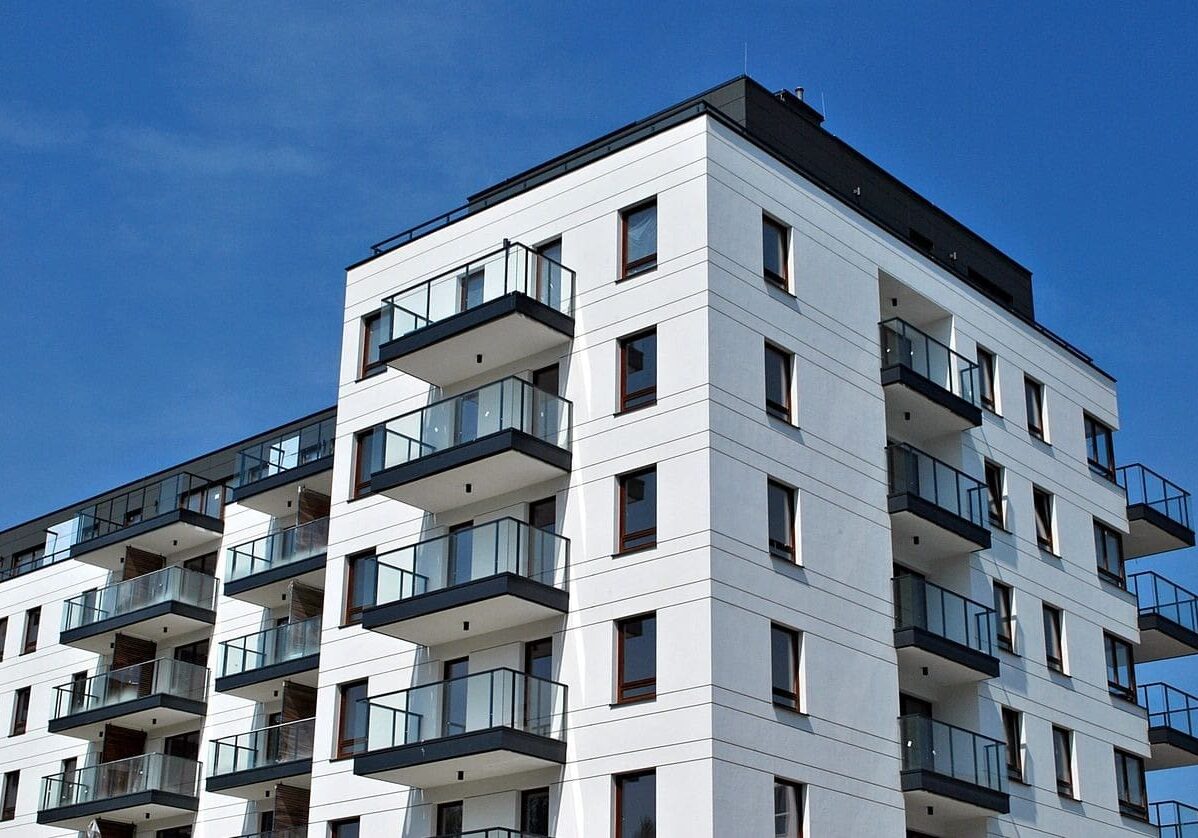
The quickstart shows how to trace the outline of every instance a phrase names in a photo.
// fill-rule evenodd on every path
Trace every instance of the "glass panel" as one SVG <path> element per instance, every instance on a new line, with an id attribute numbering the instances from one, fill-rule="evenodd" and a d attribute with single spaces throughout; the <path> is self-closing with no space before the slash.
<path id="1" fill-rule="evenodd" d="M 922 377 L 974 405 L 978 405 L 978 366 L 940 342 L 899 318 L 893 318 L 880 323 L 882 355 L 882 367 L 902 366 L 910 369 Z"/>
<path id="2" fill-rule="evenodd" d="M 647 772 L 636 775 L 628 775 L 617 778 L 618 820 L 618 834 L 623 838 L 656 838 L 656 785 L 654 772 Z"/>
<path id="3" fill-rule="evenodd" d="M 903 750 L 903 769 L 929 771 L 997 791 L 1006 791 L 1006 758 L 1005 745 L 999 741 L 919 715 L 906 715 L 899 719 Z"/>
<path id="4" fill-rule="evenodd" d="M 926 581 L 919 576 L 907 574 L 893 579 L 897 628 L 918 628 L 988 655 L 994 655 L 996 616 L 993 610 Z"/>
<path id="5" fill-rule="evenodd" d="M 215 605 L 216 580 L 213 576 L 173 566 L 100 589 L 89 591 L 64 602 L 63 630 L 69 630 L 164 602 L 177 601 L 213 611 Z"/>
<path id="6" fill-rule="evenodd" d="M 76 516 L 77 542 L 85 542 L 179 509 L 186 509 L 214 518 L 222 518 L 225 486 L 186 472 L 180 472 L 155 483 L 85 507 Z"/>
<path id="7" fill-rule="evenodd" d="M 1140 463 L 1119 468 L 1116 472 L 1116 482 L 1125 490 L 1128 505 L 1146 505 L 1188 529 L 1190 525 L 1190 496 L 1187 492 Z"/>
<path id="8" fill-rule="evenodd" d="M 335 436 L 335 416 L 322 420 L 242 449 L 238 454 L 238 463 L 235 486 L 243 486 L 327 456 L 332 456 Z"/>
<path id="9" fill-rule="evenodd" d="M 205 667 L 178 660 L 164 658 L 109 671 L 90 677 L 55 687 L 55 705 L 53 718 L 58 719 L 71 715 L 114 705 L 153 695 L 163 694 L 196 701 L 205 701 L 209 671 Z"/>
<path id="10" fill-rule="evenodd" d="M 260 632 L 220 643 L 220 655 L 218 665 L 218 678 L 256 670 L 279 663 L 318 654 L 320 650 L 321 618 L 315 617 L 303 621 L 288 623 Z"/>
<path id="11" fill-rule="evenodd" d="M 270 726 L 246 733 L 214 740 L 212 744 L 212 776 L 221 775 L 295 761 L 311 759 L 315 719 L 310 718 Z"/>
<path id="12" fill-rule="evenodd" d="M 44 778 L 42 787 L 41 810 L 89 803 L 154 790 L 195 797 L 199 794 L 200 763 L 179 757 L 153 753 L 82 768 Z"/>
<path id="13" fill-rule="evenodd" d="M 1139 687 L 1139 703 L 1147 709 L 1149 727 L 1166 727 L 1189 736 L 1195 736 L 1198 731 L 1198 698 L 1171 686 L 1161 683 L 1154 683 Z"/>
<path id="14" fill-rule="evenodd" d="M 229 549 L 227 560 L 227 580 L 231 581 L 323 554 L 327 551 L 329 518 L 324 518 L 282 530 Z"/>
<path id="15" fill-rule="evenodd" d="M 1192 631 L 1198 631 L 1198 595 L 1173 583 L 1153 572 L 1144 572 L 1131 575 L 1128 579 L 1128 588 L 1137 595 L 1140 613 L 1156 613 L 1169 620 Z"/>
<path id="16" fill-rule="evenodd" d="M 619 626 L 619 700 L 626 700 L 651 697 L 656 692 L 656 620 L 654 615 L 620 621 Z"/>
<path id="17" fill-rule="evenodd" d="M 983 483 L 907 444 L 892 444 L 887 447 L 890 494 L 913 494 L 979 526 L 984 526 L 988 511 L 988 491 Z"/>

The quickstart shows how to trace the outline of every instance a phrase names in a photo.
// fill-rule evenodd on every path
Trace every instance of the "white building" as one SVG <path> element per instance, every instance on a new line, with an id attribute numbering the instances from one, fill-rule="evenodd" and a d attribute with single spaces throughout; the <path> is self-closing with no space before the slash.
<path id="1" fill-rule="evenodd" d="M 475 838 L 705 836 L 1177 836 L 1198 811 L 1145 798 L 1143 771 L 1198 764 L 1198 700 L 1163 685 L 1135 685 L 1133 662 L 1198 653 L 1198 598 L 1151 574 L 1126 574 L 1123 561 L 1195 544 L 1187 494 L 1139 465 L 1117 467 L 1111 438 L 1119 420 L 1113 379 L 1035 320 L 1029 272 L 824 130 L 821 117 L 799 98 L 739 78 L 472 196 L 468 206 L 379 244 L 348 272 L 338 406 L 0 534 L 10 577 L 0 585 L 9 656 L 0 665 L 0 715 L 8 701 L 25 732 L 3 740 L 0 834 L 66 835 L 98 819 L 102 836 L 471 836 Z M 20 656 L 29 607 L 43 609 L 35 650 Z"/>

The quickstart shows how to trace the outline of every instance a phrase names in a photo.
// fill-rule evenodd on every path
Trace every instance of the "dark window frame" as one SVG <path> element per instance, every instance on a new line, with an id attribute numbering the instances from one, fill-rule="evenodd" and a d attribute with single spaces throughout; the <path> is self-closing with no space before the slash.
<path id="1" fill-rule="evenodd" d="M 0 662 L 4 661 L 4 657 L 6 646 L 6 640 L 8 628 L 8 617 L 0 617 Z"/>
<path id="2" fill-rule="evenodd" d="M 989 350 L 979 345 L 976 350 L 979 380 L 979 400 L 983 408 L 998 416 L 997 393 L 997 356 Z"/>
<path id="3" fill-rule="evenodd" d="M 1091 472 L 1111 482 L 1116 482 L 1116 465 L 1113 438 L 1114 429 L 1085 412 L 1083 416 L 1086 444 L 1087 463 Z M 1103 464 L 1102 459 L 1105 455 L 1107 463 Z"/>
<path id="4" fill-rule="evenodd" d="M 1004 705 L 1001 709 L 1001 714 L 1007 751 L 1006 764 L 1008 779 L 1019 782 L 1024 782 L 1023 730 L 1023 714 L 1019 711 Z"/>
<path id="5" fill-rule="evenodd" d="M 765 409 L 770 416 L 789 423 L 793 423 L 794 412 L 793 397 L 794 354 L 767 340 L 764 345 L 764 351 L 763 360 L 765 373 L 764 380 L 766 384 L 765 403 Z M 779 402 L 771 398 L 768 385 L 769 377 L 769 367 L 771 354 L 782 361 L 784 402 Z"/>
<path id="6" fill-rule="evenodd" d="M 796 488 L 770 477 L 767 481 L 767 540 L 771 557 L 794 563 L 797 559 Z M 785 510 L 787 517 L 785 530 L 788 537 L 788 543 L 778 542 L 774 537 L 774 522 L 772 518 L 774 508 L 773 494 L 780 491 L 785 496 Z"/>
<path id="7" fill-rule="evenodd" d="M 655 405 L 657 401 L 657 327 L 654 326 L 618 339 L 619 381 L 619 400 L 618 413 L 622 414 Z M 633 343 L 651 336 L 653 340 L 652 365 L 653 384 L 632 392 L 628 390 L 629 359 L 628 352 Z M 646 357 L 642 349 L 642 357 Z"/>
<path id="8" fill-rule="evenodd" d="M 458 822 L 464 822 L 464 800 L 457 800 L 437 803 L 436 814 L 436 836 L 443 836 L 457 835 L 458 831 L 445 824 L 446 818 L 451 816 L 456 812 Z"/>
<path id="9" fill-rule="evenodd" d="M 349 713 L 350 705 L 355 705 L 359 703 L 358 699 L 349 700 L 347 694 L 354 690 L 361 689 L 363 693 L 363 698 L 368 697 L 368 678 L 337 684 L 337 697 L 338 703 L 337 718 L 338 722 L 335 741 L 335 759 L 342 759 L 351 757 L 361 752 L 366 743 L 365 737 L 346 737 L 345 733 L 350 722 Z"/>
<path id="10" fill-rule="evenodd" d="M 656 700 L 657 694 L 656 611 L 645 613 L 616 620 L 616 691 L 615 704 L 622 705 Z M 634 623 L 644 623 L 652 620 L 654 639 L 654 647 L 652 676 L 629 680 L 625 678 L 626 660 L 626 627 Z M 635 695 L 628 695 L 632 692 L 644 690 L 649 687 L 649 692 L 641 692 Z"/>
<path id="11" fill-rule="evenodd" d="M 3 776 L 3 787 L 0 791 L 0 821 L 10 821 L 15 819 L 17 801 L 19 794 L 19 788 L 20 770 L 6 772 Z"/>
<path id="12" fill-rule="evenodd" d="M 655 227 L 657 224 L 657 195 L 651 198 L 620 210 L 619 214 L 620 232 L 620 280 L 632 278 L 655 270 L 658 266 L 658 244 L 657 240 L 660 229 L 655 232 L 653 252 L 638 258 L 630 262 L 628 258 L 628 245 L 629 219 L 634 215 L 649 209 L 653 210 L 655 218 Z"/>
<path id="13" fill-rule="evenodd" d="M 763 247 L 763 278 L 769 284 L 789 294 L 790 289 L 789 259 L 791 227 L 764 213 L 762 217 Z M 781 251 L 779 261 L 782 272 L 778 273 L 770 269 L 767 265 L 767 230 L 771 230 L 778 235 Z"/>
<path id="14" fill-rule="evenodd" d="M 774 835 L 780 834 L 778 830 L 778 818 L 789 813 L 778 811 L 779 791 L 781 790 L 792 796 L 797 808 L 796 812 L 798 828 L 797 835 L 801 837 L 803 833 L 803 824 L 805 803 L 804 798 L 804 784 L 775 776 L 774 781 Z"/>
<path id="15" fill-rule="evenodd" d="M 374 591 L 363 580 L 363 602 L 357 604 L 354 600 L 358 590 L 359 574 L 365 573 L 370 574 L 370 564 L 377 558 L 375 549 L 365 550 L 345 556 L 346 566 L 346 573 L 345 598 L 342 619 L 342 627 L 360 624 L 362 612 L 368 603 L 374 600 Z"/>
<path id="16" fill-rule="evenodd" d="M 618 495 L 618 514 L 617 555 L 623 555 L 655 548 L 657 544 L 657 484 L 656 480 L 657 466 L 653 465 L 622 474 L 617 477 Z M 628 481 L 635 479 L 642 479 L 652 474 L 653 494 L 653 526 L 630 532 L 627 529 Z"/>
<path id="17" fill-rule="evenodd" d="M 360 335 L 361 349 L 359 359 L 358 380 L 362 380 L 384 372 L 387 368 L 387 364 L 380 360 L 371 360 L 371 330 L 374 325 L 381 331 L 385 325 L 384 310 L 380 308 L 362 316 L 361 321 Z M 380 338 L 379 344 L 386 342 Z"/>
<path id="18" fill-rule="evenodd" d="M 1115 748 L 1114 759 L 1117 783 L 1117 797 L 1121 814 L 1148 822 L 1149 810 L 1144 761 L 1140 756 Z M 1143 801 L 1136 801 L 1130 798 L 1133 771 L 1140 791 L 1143 796 Z"/>
<path id="19" fill-rule="evenodd" d="M 654 777 L 654 810 L 652 827 L 656 831 L 656 768 L 639 771 L 622 773 L 613 776 L 615 825 L 614 834 L 615 838 L 636 838 L 631 835 L 625 835 L 623 829 L 624 789 L 623 784 L 630 780 L 638 780 L 650 776 Z"/>
<path id="20" fill-rule="evenodd" d="M 1025 375 L 1024 380 L 1025 404 L 1027 415 L 1027 426 L 1029 434 L 1033 437 L 1047 443 L 1047 433 L 1045 411 L 1045 387 L 1042 382 Z"/>
<path id="21" fill-rule="evenodd" d="M 1064 610 L 1044 602 L 1042 609 L 1044 624 L 1044 640 L 1046 665 L 1052 670 L 1060 674 L 1066 674 L 1065 661 Z"/>
<path id="22" fill-rule="evenodd" d="M 1033 485 L 1032 491 L 1034 516 L 1037 527 L 1036 537 L 1039 548 L 1056 556 L 1056 542 L 1054 530 L 1055 506 L 1055 497 L 1051 492 Z"/>
<path id="23" fill-rule="evenodd" d="M 1093 522 L 1094 530 L 1096 557 L 1096 568 L 1100 577 L 1122 588 L 1126 588 L 1126 560 L 1123 547 L 1122 534 L 1095 518 Z M 1110 547 L 1113 543 L 1115 555 L 1114 560 L 1117 570 L 1111 570 L 1112 559 Z"/>
<path id="24" fill-rule="evenodd" d="M 1111 695 L 1133 703 L 1136 701 L 1136 683 L 1134 649 L 1133 644 L 1124 639 L 1104 631 L 1104 653 L 1107 670 L 1108 689 Z M 1126 668 L 1128 683 L 1122 683 L 1118 678 L 1118 673 L 1121 666 L 1119 659 L 1120 652 L 1126 655 Z"/>
<path id="25" fill-rule="evenodd" d="M 520 830 L 532 833 L 534 828 L 529 822 L 529 803 L 534 797 L 538 798 L 543 796 L 546 801 L 546 808 L 549 809 L 551 802 L 551 791 L 549 786 L 521 790 L 520 795 Z"/>
<path id="26" fill-rule="evenodd" d="M 993 585 L 996 623 L 996 642 L 999 648 L 1015 655 L 1016 623 L 1016 617 L 1014 607 L 1014 591 L 1013 587 L 1004 583 L 994 580 Z"/>
<path id="27" fill-rule="evenodd" d="M 41 606 L 36 606 L 26 611 L 21 655 L 31 654 L 36 651 L 40 633 L 41 611 Z"/>
<path id="28" fill-rule="evenodd" d="M 329 823 L 330 834 L 331 838 L 348 838 L 348 834 L 342 835 L 342 829 L 352 826 L 355 828 L 354 838 L 360 838 L 361 833 L 360 818 L 354 817 L 355 818 L 341 819 Z"/>
<path id="29" fill-rule="evenodd" d="M 771 701 L 776 706 L 802 713 L 801 673 L 800 669 L 802 637 L 799 631 L 778 623 L 771 623 L 770 632 L 771 654 Z M 779 673 L 775 671 L 773 650 L 775 638 L 779 636 L 784 636 L 788 645 L 790 662 L 792 670 L 789 686 L 782 687 L 779 682 Z"/>
<path id="30" fill-rule="evenodd" d="M 13 709 L 10 730 L 10 736 L 19 736 L 27 733 L 29 712 L 31 700 L 31 687 L 25 686 L 14 690 Z"/>
<path id="31" fill-rule="evenodd" d="M 988 459 L 984 463 L 985 480 L 988 494 L 988 519 L 991 526 L 1006 531 L 1005 486 L 1005 467 Z"/>
<path id="32" fill-rule="evenodd" d="M 351 501 L 372 495 L 370 484 L 373 473 L 373 461 L 375 457 L 375 446 L 380 444 L 378 427 L 368 429 L 356 432 L 353 436 L 353 481 L 351 491 Z M 364 458 L 369 461 L 363 463 Z M 365 444 L 368 439 L 370 444 Z"/>
<path id="33" fill-rule="evenodd" d="M 1073 767 L 1073 732 L 1068 729 L 1053 724 L 1052 728 L 1054 763 L 1058 795 L 1072 799 L 1076 799 L 1076 783 Z"/>

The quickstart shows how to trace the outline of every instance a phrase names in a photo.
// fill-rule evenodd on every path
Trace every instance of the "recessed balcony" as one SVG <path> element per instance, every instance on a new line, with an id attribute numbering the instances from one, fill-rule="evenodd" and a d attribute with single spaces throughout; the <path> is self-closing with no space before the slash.
<path id="1" fill-rule="evenodd" d="M 1123 538 L 1125 556 L 1130 559 L 1195 546 L 1195 536 L 1190 517 L 1190 494 L 1140 463 L 1121 467 L 1116 470 L 1116 483 L 1125 490 L 1127 501 L 1127 511 L 1130 533 Z"/>
<path id="2" fill-rule="evenodd" d="M 515 829 L 500 827 L 490 827 L 434 836 L 433 838 L 551 838 L 551 837 Z"/>
<path id="3" fill-rule="evenodd" d="M 293 582 L 323 589 L 327 549 L 329 519 L 327 517 L 278 531 L 231 548 L 227 552 L 224 595 L 264 607 L 273 608 L 285 603 L 288 586 Z"/>
<path id="4" fill-rule="evenodd" d="M 996 616 L 993 610 L 935 585 L 916 575 L 906 574 L 892 580 L 896 623 L 894 637 L 899 661 L 900 689 L 922 696 L 949 687 L 975 682 L 999 676 L 1000 663 L 995 653 Z"/>
<path id="5" fill-rule="evenodd" d="M 219 644 L 215 690 L 262 702 L 271 701 L 281 696 L 284 682 L 290 681 L 316 687 L 320 655 L 321 617 L 285 624 Z"/>
<path id="6" fill-rule="evenodd" d="M 1193 807 L 1176 801 L 1164 801 L 1149 804 L 1149 820 L 1152 825 L 1158 827 L 1160 838 L 1194 838 L 1198 833 L 1198 808 Z"/>
<path id="7" fill-rule="evenodd" d="M 212 772 L 206 782 L 206 790 L 251 800 L 262 799 L 277 783 L 285 781 L 287 785 L 310 788 L 315 717 L 274 725 L 249 732 L 212 741 Z"/>
<path id="8" fill-rule="evenodd" d="M 888 488 L 888 509 L 891 517 L 892 539 L 896 555 L 908 556 L 923 564 L 950 556 L 964 554 L 991 547 L 991 535 L 987 528 L 988 510 L 987 489 L 983 483 L 953 467 L 909 445 L 894 443 L 887 446 Z"/>
<path id="9" fill-rule="evenodd" d="M 80 511 L 76 518 L 76 540 L 70 549 L 71 558 L 110 570 L 118 570 L 125 559 L 126 548 L 131 547 L 159 555 L 165 555 L 218 544 L 224 531 L 223 508 L 227 487 L 186 472 L 180 472 L 158 482 L 94 504 Z"/>
<path id="10" fill-rule="evenodd" d="M 503 518 L 420 542 L 379 556 L 375 563 L 374 602 L 363 609 L 361 626 L 427 647 L 563 615 L 569 606 L 566 586 L 569 540 L 512 518 Z"/>
<path id="11" fill-rule="evenodd" d="M 1141 572 L 1128 576 L 1128 589 L 1136 595 L 1139 607 L 1140 643 L 1136 651 L 1136 661 L 1143 663 L 1180 657 L 1198 653 L 1198 596 L 1153 572 Z"/>
<path id="12" fill-rule="evenodd" d="M 373 491 L 433 513 L 519 490 L 568 474 L 571 466 L 571 403 L 514 376 L 427 406 L 387 422 L 380 430 L 382 439 L 374 445 L 375 461 L 370 485 Z"/>
<path id="13" fill-rule="evenodd" d="M 124 728 L 147 731 L 161 731 L 186 722 L 196 722 L 205 716 L 207 704 L 208 670 L 204 667 L 178 660 L 163 658 L 112 670 L 54 687 L 54 710 L 48 725 L 49 733 L 59 733 L 98 742 L 106 724 L 114 723 Z"/>
<path id="14" fill-rule="evenodd" d="M 517 243 L 504 243 L 503 247 L 384 299 L 383 316 L 390 319 L 390 339 L 380 346 L 380 359 L 390 366 L 440 387 L 487 373 L 569 342 L 574 336 L 573 303 L 575 273 L 548 256 Z"/>
<path id="15" fill-rule="evenodd" d="M 564 764 L 566 752 L 565 731 L 566 686 L 509 669 L 495 669 L 367 699 L 367 742 L 365 751 L 354 758 L 354 773 L 413 787 L 428 788 L 519 773 Z"/>
<path id="16" fill-rule="evenodd" d="M 1004 743 L 921 715 L 908 715 L 899 718 L 902 753 L 901 787 L 906 801 L 908 827 L 921 830 L 938 830 L 943 824 L 957 820 L 1009 813 L 1009 799 L 1006 789 L 1007 769 Z"/>
<path id="17" fill-rule="evenodd" d="M 197 631 L 210 630 L 215 621 L 216 579 L 212 576 L 175 565 L 102 588 L 85 592 L 65 601 L 60 643 L 100 654 L 110 653 L 116 632 L 159 643 L 167 642 Z"/>
<path id="18" fill-rule="evenodd" d="M 201 765 L 196 761 L 157 752 L 75 769 L 71 771 L 48 776 L 43 779 L 37 823 L 72 830 L 85 831 L 91 821 L 98 818 L 147 825 L 159 820 L 191 814 L 197 811 Z"/>
<path id="19" fill-rule="evenodd" d="M 300 484 L 327 497 L 331 492 L 336 418 L 330 417 L 239 450 L 237 469 L 230 501 L 278 518 L 297 512 L 294 506 Z"/>
<path id="20" fill-rule="evenodd" d="M 1151 747 L 1151 755 L 1145 766 L 1149 770 L 1155 770 L 1198 765 L 1198 698 L 1166 684 L 1153 683 L 1139 686 L 1138 691 L 1140 704 L 1147 709 L 1149 742 Z"/>
<path id="21" fill-rule="evenodd" d="M 890 434 L 906 439 L 931 438 L 959 432 L 982 425 L 982 413 L 978 400 L 979 374 L 977 365 L 903 320 L 894 318 L 880 323 L 881 343 L 881 381 L 885 392 L 887 427 Z"/>

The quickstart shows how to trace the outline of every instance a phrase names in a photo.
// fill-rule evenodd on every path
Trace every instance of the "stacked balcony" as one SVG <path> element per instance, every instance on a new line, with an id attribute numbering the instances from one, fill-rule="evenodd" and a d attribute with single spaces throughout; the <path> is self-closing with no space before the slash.
<path id="1" fill-rule="evenodd" d="M 325 517 L 284 529 L 228 549 L 224 592 L 227 596 L 268 608 L 276 607 L 285 602 L 288 588 L 294 583 L 323 588 L 328 539 L 329 518 Z"/>
<path id="2" fill-rule="evenodd" d="M 1149 809 L 1149 822 L 1158 828 L 1160 838 L 1195 838 L 1198 834 L 1198 808 L 1186 805 L 1176 801 L 1164 801 L 1150 804 Z"/>
<path id="3" fill-rule="evenodd" d="M 238 454 L 238 464 L 231 501 L 278 518 L 295 512 L 294 504 L 299 486 L 328 496 L 331 492 L 336 417 L 329 417 L 242 449 Z"/>
<path id="4" fill-rule="evenodd" d="M 1163 683 L 1152 683 L 1138 686 L 1139 703 L 1147 710 L 1149 743 L 1151 747 L 1151 755 L 1145 766 L 1148 770 L 1156 770 L 1198 765 L 1198 698 L 1174 687 Z"/>
<path id="5" fill-rule="evenodd" d="M 935 585 L 916 575 L 908 574 L 892 579 L 896 624 L 894 634 L 900 669 L 900 690 L 923 695 L 963 684 L 973 683 L 998 676 L 1000 664 L 995 652 L 996 636 L 996 616 L 994 610 Z"/>
<path id="6" fill-rule="evenodd" d="M 1127 513 L 1130 532 L 1123 539 L 1125 556 L 1130 559 L 1195 546 L 1195 536 L 1190 517 L 1190 494 L 1142 464 L 1133 464 L 1116 469 L 1116 483 L 1125 490 L 1127 501 Z"/>
<path id="7" fill-rule="evenodd" d="M 206 713 L 208 670 L 204 667 L 174 659 L 158 659 L 112 670 L 55 687 L 53 713 L 48 725 L 48 731 L 95 741 L 99 739 L 106 724 L 113 723 L 125 728 L 145 731 L 165 729 L 188 722 L 198 723 Z"/>
<path id="8" fill-rule="evenodd" d="M 310 788 L 315 718 L 307 718 L 273 725 L 249 732 L 212 741 L 211 773 L 206 782 L 206 790 L 252 800 L 261 799 L 280 782 L 302 788 Z"/>
<path id="9" fill-rule="evenodd" d="M 549 838 L 546 836 L 526 832 L 516 829 L 501 827 L 490 827 L 434 836 L 434 838 Z"/>
<path id="10" fill-rule="evenodd" d="M 881 343 L 881 382 L 885 390 L 887 426 L 892 434 L 902 437 L 912 436 L 910 429 L 917 429 L 919 436 L 930 438 L 963 431 L 982 424 L 982 413 L 978 399 L 978 366 L 905 321 L 894 318 L 880 323 Z"/>
<path id="11" fill-rule="evenodd" d="M 982 482 L 908 444 L 894 443 L 886 447 L 889 484 L 887 501 L 896 556 L 916 552 L 922 563 L 933 563 L 940 559 L 991 547 L 991 535 L 987 528 L 988 512 L 987 488 Z"/>
<path id="12" fill-rule="evenodd" d="M 1140 644 L 1136 652 L 1137 661 L 1143 663 L 1180 657 L 1198 653 L 1198 596 L 1153 572 L 1141 572 L 1128 576 L 1128 589 L 1136 595 L 1139 607 Z"/>
<path id="13" fill-rule="evenodd" d="M 281 625 L 219 644 L 215 689 L 219 692 L 228 693 L 261 702 L 271 701 L 281 696 L 284 682 L 291 681 L 311 687 L 316 687 L 320 657 L 321 617 L 314 617 L 306 620 Z"/>
<path id="14" fill-rule="evenodd" d="M 198 761 L 159 753 L 151 753 L 85 767 L 43 778 L 37 823 L 83 832 L 94 819 L 108 819 L 147 824 L 156 820 L 194 813 L 198 806 L 199 784 L 202 768 Z"/>
<path id="15" fill-rule="evenodd" d="M 1006 790 L 1007 772 L 1005 743 L 920 715 L 908 715 L 899 718 L 902 753 L 901 787 L 906 801 L 908 827 L 916 830 L 935 829 L 946 822 L 1009 813 L 1009 797 Z"/>

